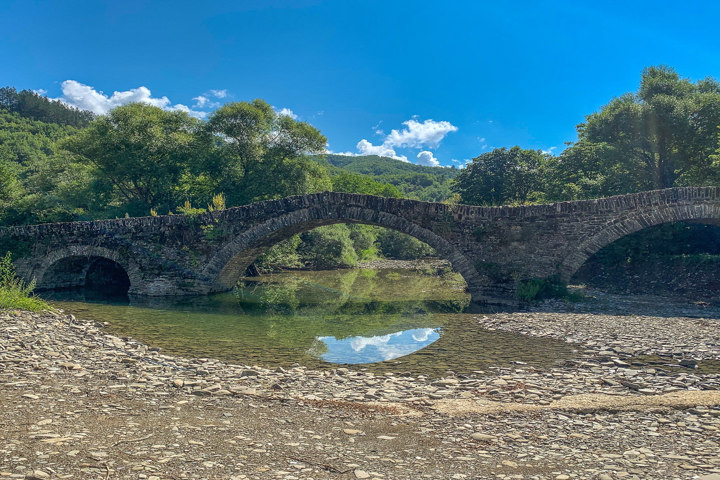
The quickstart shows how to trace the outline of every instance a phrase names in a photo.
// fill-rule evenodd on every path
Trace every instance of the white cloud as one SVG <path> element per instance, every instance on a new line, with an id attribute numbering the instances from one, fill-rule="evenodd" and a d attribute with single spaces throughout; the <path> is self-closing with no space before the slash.
<path id="1" fill-rule="evenodd" d="M 177 104 L 165 110 L 175 111 L 176 110 L 186 112 L 190 116 L 201 119 L 203 119 L 207 116 L 207 112 L 204 112 L 191 109 L 185 105 L 181 104 Z"/>
<path id="2" fill-rule="evenodd" d="M 203 118 L 207 112 L 195 111 L 184 105 L 180 104 L 173 105 L 167 96 L 159 97 L 153 97 L 151 91 L 144 86 L 125 91 L 116 91 L 110 96 L 106 95 L 101 91 L 97 91 L 92 87 L 73 80 L 67 80 L 61 83 L 62 95 L 58 100 L 71 106 L 82 109 L 91 111 L 96 114 L 103 115 L 116 107 L 130 103 L 139 102 L 155 106 L 170 111 L 177 110 L 184 111 L 193 116 Z"/>
<path id="3" fill-rule="evenodd" d="M 38 89 L 34 90 L 34 92 L 42 96 L 46 96 L 47 92 L 47 90 L 43 89 Z"/>
<path id="4" fill-rule="evenodd" d="M 195 103 L 192 108 L 197 109 L 214 109 L 219 107 L 221 103 L 210 100 L 206 95 L 200 95 L 192 99 L 196 102 Z"/>
<path id="5" fill-rule="evenodd" d="M 471 163 L 472 163 L 472 159 L 465 159 L 461 161 L 459 160 L 453 159 L 452 162 L 455 163 L 460 164 L 459 167 L 461 169 L 466 168 L 467 165 Z"/>
<path id="6" fill-rule="evenodd" d="M 415 333 L 412 334 L 412 338 L 417 342 L 426 342 L 434 332 L 436 334 L 436 330 L 432 328 L 425 328 L 423 329 L 416 329 Z"/>
<path id="7" fill-rule="evenodd" d="M 280 109 L 274 108 L 277 114 L 281 116 L 288 116 L 294 120 L 298 120 L 298 115 L 297 115 L 290 109 L 286 107 L 284 107 Z"/>
<path id="8" fill-rule="evenodd" d="M 439 161 L 434 156 L 432 152 L 428 151 L 421 151 L 417 156 L 419 165 L 430 166 L 435 167 L 439 166 Z"/>
<path id="9" fill-rule="evenodd" d="M 552 146 L 546 150 L 542 150 L 542 153 L 550 155 L 553 155 L 553 151 L 557 149 L 557 146 Z"/>
<path id="10" fill-rule="evenodd" d="M 376 155 L 388 157 L 403 161 L 404 162 L 408 162 L 407 156 L 402 155 L 397 155 L 396 151 L 392 147 L 385 144 L 379 145 L 374 145 L 364 138 L 356 146 L 360 153 L 360 155 Z"/>
<path id="11" fill-rule="evenodd" d="M 441 121 L 437 122 L 430 119 L 421 123 L 416 120 L 412 119 L 402 123 L 408 127 L 401 130 L 392 129 L 389 135 L 385 139 L 384 143 L 397 147 L 402 147 L 421 148 L 425 145 L 435 149 L 448 133 L 458 131 L 457 127 L 446 121 Z"/>
<path id="12" fill-rule="evenodd" d="M 387 135 L 380 129 L 381 121 L 373 127 L 374 133 L 385 137 L 380 145 L 376 145 L 364 138 L 356 146 L 361 155 L 374 155 L 385 156 L 409 163 L 408 157 L 397 153 L 396 148 L 436 148 L 449 132 L 458 131 L 457 127 L 446 121 L 435 121 L 431 119 L 419 122 L 414 115 L 413 118 L 404 122 L 405 128 L 400 130 L 394 129 Z M 432 152 L 423 149 L 417 156 L 419 165 L 439 166 L 439 162 Z"/>
<path id="13" fill-rule="evenodd" d="M 217 98 L 222 99 L 227 97 L 228 93 L 227 89 L 217 90 L 218 89 L 213 89 L 209 91 L 209 95 L 211 95 Z"/>

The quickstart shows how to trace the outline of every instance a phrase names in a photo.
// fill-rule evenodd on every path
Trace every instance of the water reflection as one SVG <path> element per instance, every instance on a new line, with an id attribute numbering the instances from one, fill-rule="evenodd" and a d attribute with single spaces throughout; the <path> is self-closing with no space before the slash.
<path id="1" fill-rule="evenodd" d="M 434 342 L 440 338 L 440 328 L 420 328 L 401 331 L 385 335 L 369 336 L 357 336 L 340 339 L 330 336 L 317 337 L 316 341 L 324 343 L 325 353 L 318 355 L 322 360 L 333 363 L 354 364 L 372 363 L 391 360 L 410 354 L 419 350 Z M 312 351 L 317 351 L 317 347 L 313 347 Z"/>
<path id="2" fill-rule="evenodd" d="M 419 272 L 388 270 L 347 270 L 318 272 L 292 272 L 269 275 L 244 282 L 233 292 L 203 297 L 103 299 L 80 292 L 64 292 L 64 301 L 57 302 L 59 307 L 82 318 L 108 322 L 111 333 L 138 339 L 172 354 L 194 357 L 211 357 L 249 365 L 288 366 L 299 363 L 313 368 L 331 367 L 333 363 L 364 364 L 362 368 L 385 370 L 410 370 L 431 375 L 444 373 L 449 369 L 457 372 L 470 371 L 518 360 L 534 365 L 545 365 L 565 358 L 571 353 L 565 343 L 513 334 L 482 331 L 471 314 L 462 313 L 470 303 L 463 279 L 455 274 L 440 276 Z M 57 292 L 54 299 L 62 300 Z"/>

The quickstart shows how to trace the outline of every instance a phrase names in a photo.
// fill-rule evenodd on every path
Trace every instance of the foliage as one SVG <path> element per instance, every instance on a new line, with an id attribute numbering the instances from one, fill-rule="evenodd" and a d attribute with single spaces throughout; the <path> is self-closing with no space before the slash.
<path id="1" fill-rule="evenodd" d="M 435 251 L 428 245 L 415 238 L 401 232 L 389 229 L 382 229 L 378 234 L 378 238 L 377 242 L 383 255 L 390 258 L 404 260 L 430 257 L 434 255 Z"/>
<path id="2" fill-rule="evenodd" d="M 213 195 L 211 204 L 208 204 L 208 211 L 211 212 L 217 211 L 221 211 L 226 209 L 226 199 L 225 195 L 221 192 L 221 194 Z"/>
<path id="3" fill-rule="evenodd" d="M 302 243 L 298 246 L 298 253 L 316 268 L 325 269 L 353 267 L 357 265 L 358 256 L 354 249 L 348 226 L 343 224 L 320 227 L 301 234 Z"/>
<path id="4" fill-rule="evenodd" d="M 627 235 L 608 245 L 594 254 L 593 261 L 608 265 L 613 264 L 629 264 L 653 255 L 671 256 L 684 255 L 720 255 L 720 227 L 713 225 L 677 222 L 647 228 L 635 233 Z"/>
<path id="5" fill-rule="evenodd" d="M 206 212 L 206 209 L 192 207 L 190 200 L 186 200 L 184 204 L 181 206 L 176 207 L 176 211 L 180 214 L 184 215 L 195 216 Z"/>
<path id="6" fill-rule="evenodd" d="M 189 170 L 196 157 L 194 153 L 202 149 L 195 134 L 200 126 L 199 122 L 180 110 L 170 112 L 146 104 L 136 103 L 115 108 L 108 114 L 92 122 L 88 128 L 62 142 L 62 147 L 94 168 L 91 193 L 98 204 L 98 208 L 106 212 L 126 210 L 134 215 L 141 215 L 152 209 L 169 209 L 178 204 L 180 200 L 173 195 L 173 190 Z"/>
<path id="7" fill-rule="evenodd" d="M 582 198 L 593 196 L 632 192 L 683 185 L 717 184 L 720 179 L 710 157 L 718 148 L 717 128 L 720 123 L 720 85 L 715 79 L 709 78 L 695 82 L 680 77 L 671 67 L 647 67 L 642 73 L 639 92 L 626 94 L 614 99 L 599 111 L 586 117 L 586 121 L 578 126 L 578 141 L 564 152 L 556 170 L 558 184 L 573 184 L 577 186 L 576 196 Z"/>
<path id="8" fill-rule="evenodd" d="M 378 182 L 367 176 L 363 175 L 348 173 L 343 172 L 331 178 L 332 186 L 332 190 L 338 192 L 354 193 L 398 198 L 402 195 L 396 186 L 390 184 Z"/>
<path id="9" fill-rule="evenodd" d="M 359 261 L 367 261 L 377 258 L 380 254 L 378 245 L 376 244 L 378 233 L 382 228 L 368 225 L 356 224 L 352 224 L 348 226 L 350 233 L 350 237 Z"/>
<path id="10" fill-rule="evenodd" d="M 205 134 L 214 141 L 215 147 L 207 161 L 206 170 L 212 173 L 216 181 L 217 190 L 226 192 L 229 205 L 240 205 L 256 201 L 327 190 L 332 188 L 325 169 L 304 155 L 319 153 L 324 150 L 327 140 L 319 131 L 307 123 L 297 121 L 286 115 L 280 115 L 265 101 L 257 99 L 251 102 L 235 102 L 224 105 L 212 114 L 205 126 Z"/>
<path id="11" fill-rule="evenodd" d="M 291 237 L 291 238 L 278 243 L 266 251 L 255 263 L 256 267 L 261 271 L 272 271 L 278 269 L 299 268 L 303 268 L 305 265 L 297 251 L 298 247 L 301 242 L 299 234 Z"/>
<path id="12" fill-rule="evenodd" d="M 539 195 L 543 185 L 541 174 L 543 165 L 549 156 L 538 150 L 524 150 L 516 146 L 508 150 L 504 148 L 496 149 L 473 159 L 471 163 L 455 178 L 454 189 L 459 194 L 463 203 L 483 205 L 518 204 L 524 204 L 529 202 Z"/>
<path id="13" fill-rule="evenodd" d="M 0 224 L 22 224 L 37 223 L 41 221 L 57 221 L 75 219 L 77 214 L 66 203 L 67 199 L 83 195 L 83 170 L 81 166 L 72 174 L 67 171 L 67 158 L 57 153 L 56 141 L 78 132 L 75 128 L 26 119 L 18 114 L 0 110 L 0 208 Z"/>
<path id="14" fill-rule="evenodd" d="M 572 301 L 576 301 L 580 299 L 579 294 L 573 293 L 568 290 L 566 283 L 561 280 L 558 276 L 543 278 L 534 278 L 518 281 L 516 288 L 516 295 L 520 300 L 528 302 L 552 298 L 562 298 Z"/>
<path id="15" fill-rule="evenodd" d="M 26 284 L 16 276 L 14 267 L 12 263 L 11 253 L 7 252 L 4 257 L 0 257 L 0 309 L 18 309 L 34 311 L 47 310 L 51 309 L 50 305 L 38 298 L 31 295 L 32 291 L 35 288 L 34 281 Z"/>
<path id="16" fill-rule="evenodd" d="M 453 193 L 451 189 L 452 179 L 456 177 L 460 171 L 454 168 L 421 166 L 386 157 L 382 157 L 374 155 L 364 156 L 349 156 L 329 154 L 322 157 L 316 157 L 316 160 L 329 166 L 330 175 L 354 174 L 362 175 L 382 184 L 389 184 L 395 186 L 402 197 L 425 201 L 441 202 L 451 197 Z M 373 193 L 377 195 L 392 196 L 387 194 Z M 344 189 L 338 190 L 336 191 L 350 191 Z M 349 193 L 365 193 L 355 191 Z"/>

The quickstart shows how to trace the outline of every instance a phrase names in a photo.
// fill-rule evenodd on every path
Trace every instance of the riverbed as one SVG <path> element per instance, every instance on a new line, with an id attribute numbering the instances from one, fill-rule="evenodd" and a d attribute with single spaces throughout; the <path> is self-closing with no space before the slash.
<path id="1" fill-rule="evenodd" d="M 0 313 L 0 476 L 6 478 L 134 478 L 331 479 L 501 478 L 506 479 L 710 479 L 720 473 L 720 375 L 702 373 L 692 361 L 720 360 L 720 333 L 715 318 L 703 316 L 700 308 L 688 316 L 676 316 L 655 298 L 656 316 L 624 312 L 602 313 L 596 303 L 564 307 L 550 303 L 534 312 L 475 315 L 478 328 L 553 338 L 578 349 L 577 357 L 565 363 L 542 367 L 517 364 L 464 374 L 448 373 L 439 378 L 404 373 L 352 370 L 343 366 L 321 370 L 299 366 L 267 368 L 204 357 L 179 357 L 134 339 L 115 336 L 103 324 L 63 314 Z M 663 368 L 633 360 L 640 353 L 662 358 Z M 630 303 L 603 299 L 626 309 Z"/>

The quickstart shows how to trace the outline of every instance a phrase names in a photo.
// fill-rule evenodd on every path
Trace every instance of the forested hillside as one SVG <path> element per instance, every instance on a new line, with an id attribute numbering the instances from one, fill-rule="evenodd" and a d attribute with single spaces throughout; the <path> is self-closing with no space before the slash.
<path id="1" fill-rule="evenodd" d="M 337 168 L 344 172 L 351 172 L 372 177 L 375 181 L 392 185 L 396 187 L 403 197 L 425 201 L 441 202 L 450 199 L 453 195 L 452 180 L 461 172 L 455 168 L 422 166 L 390 158 L 373 155 L 365 156 L 351 156 L 330 154 L 317 157 L 318 161 Z M 336 168 L 330 168 L 331 175 Z"/>

